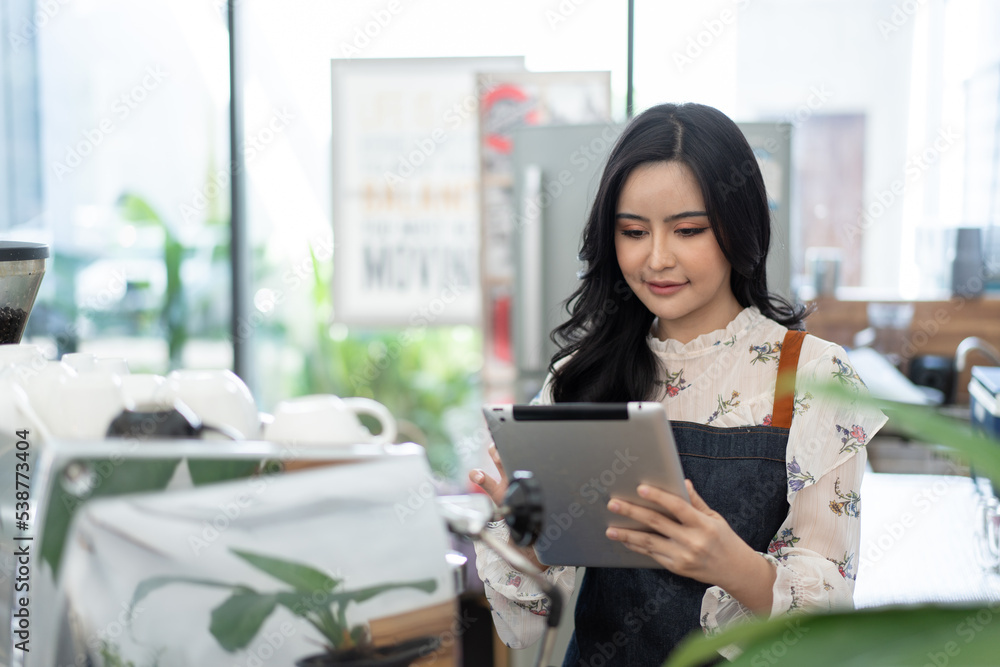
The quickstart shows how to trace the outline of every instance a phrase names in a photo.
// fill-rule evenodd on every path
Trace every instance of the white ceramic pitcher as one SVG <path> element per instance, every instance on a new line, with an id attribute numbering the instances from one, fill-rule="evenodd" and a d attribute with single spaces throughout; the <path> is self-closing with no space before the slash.
<path id="1" fill-rule="evenodd" d="M 360 397 L 343 398 L 330 394 L 315 394 L 285 400 L 277 404 L 273 414 L 273 420 L 264 427 L 264 440 L 289 444 L 320 445 L 392 444 L 398 435 L 396 422 L 389 410 L 376 400 Z M 369 415 L 379 422 L 381 429 L 377 435 L 372 434 L 358 419 L 358 415 Z"/>

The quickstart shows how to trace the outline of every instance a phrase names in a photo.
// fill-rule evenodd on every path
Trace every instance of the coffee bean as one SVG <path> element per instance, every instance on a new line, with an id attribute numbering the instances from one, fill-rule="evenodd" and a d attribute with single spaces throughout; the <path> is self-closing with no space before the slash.
<path id="1" fill-rule="evenodd" d="M 0 344 L 15 344 L 20 342 L 21 337 L 27 318 L 27 314 L 24 310 L 3 305 L 0 309 Z"/>

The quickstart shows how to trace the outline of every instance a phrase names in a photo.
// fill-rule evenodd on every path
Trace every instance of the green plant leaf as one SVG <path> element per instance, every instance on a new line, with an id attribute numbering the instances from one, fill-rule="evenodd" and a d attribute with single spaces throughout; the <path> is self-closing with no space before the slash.
<path id="1" fill-rule="evenodd" d="M 134 609 L 140 601 L 156 590 L 171 584 L 185 584 L 224 588 L 252 592 L 252 590 L 244 586 L 225 583 L 201 578 L 178 576 L 158 576 L 145 579 L 138 584 L 133 594 L 129 609 Z"/>
<path id="2" fill-rule="evenodd" d="M 133 223 L 150 223 L 158 226 L 162 226 L 162 221 L 160 217 L 148 203 L 142 198 L 136 195 L 129 193 L 124 193 L 119 198 L 117 204 L 120 215 L 126 220 Z"/>
<path id="3" fill-rule="evenodd" d="M 248 591 L 238 591 L 211 612 L 210 632 L 224 649 L 231 652 L 244 648 L 248 645 L 275 608 L 278 602 L 276 594 L 264 594 Z"/>
<path id="4" fill-rule="evenodd" d="M 260 464 L 259 460 L 221 460 L 199 459 L 188 459 L 187 463 L 193 484 L 197 486 L 236 479 L 248 478 L 256 472 Z"/>
<path id="5" fill-rule="evenodd" d="M 351 601 L 360 603 L 388 591 L 401 588 L 411 588 L 421 590 L 428 593 L 434 592 L 437 587 L 437 581 L 433 579 L 426 579 L 412 582 L 394 582 L 346 592 L 331 593 L 329 596 L 333 601 Z"/>
<path id="6" fill-rule="evenodd" d="M 317 589 L 292 593 L 279 593 L 279 602 L 297 615 L 304 616 L 318 609 L 324 609 L 335 605 L 345 605 L 350 602 L 361 603 L 388 591 L 403 588 L 413 588 L 429 593 L 435 591 L 437 587 L 436 580 L 429 579 L 412 582 L 383 584 L 366 588 L 348 591 L 328 592 L 321 595 L 317 594 Z"/>
<path id="7" fill-rule="evenodd" d="M 665 667 L 692 667 L 718 657 L 717 649 L 730 644 L 740 644 L 744 652 L 731 663 L 734 667 L 766 665 L 772 666 L 849 667 L 871 667 L 936 664 L 952 666 L 995 664 L 1000 650 L 1000 606 L 955 606 L 925 605 L 913 607 L 890 607 L 830 614 L 786 616 L 739 625 L 715 637 L 705 639 L 698 630 L 679 645 L 666 663 Z"/>
<path id="8" fill-rule="evenodd" d="M 357 646 L 365 643 L 368 639 L 368 629 L 362 625 L 358 625 L 349 632 L 351 644 Z"/>
<path id="9" fill-rule="evenodd" d="M 341 580 L 333 578 L 321 571 L 306 565 L 272 557 L 230 548 L 231 552 L 245 560 L 258 569 L 290 585 L 297 591 L 311 595 L 316 592 L 329 593 L 340 584 Z"/>
<path id="10" fill-rule="evenodd" d="M 328 592 L 320 596 L 316 590 L 291 593 L 276 593 L 278 602 L 294 614 L 307 619 L 320 631 L 333 647 L 341 647 L 347 642 L 356 641 L 355 636 L 360 627 L 362 631 L 364 626 L 356 626 L 348 631 L 344 613 L 347 603 L 353 602 L 360 603 L 387 591 L 402 588 L 414 588 L 430 593 L 437 589 L 437 580 L 429 579 L 404 583 L 390 583 L 352 591 L 336 592 Z M 338 613 L 335 619 L 328 611 L 333 605 L 337 605 Z"/>
<path id="11" fill-rule="evenodd" d="M 331 599 L 329 593 L 318 593 L 314 591 L 296 591 L 294 592 L 280 592 L 276 594 L 279 603 L 298 617 L 309 618 L 313 615 L 319 615 L 328 610 Z"/>

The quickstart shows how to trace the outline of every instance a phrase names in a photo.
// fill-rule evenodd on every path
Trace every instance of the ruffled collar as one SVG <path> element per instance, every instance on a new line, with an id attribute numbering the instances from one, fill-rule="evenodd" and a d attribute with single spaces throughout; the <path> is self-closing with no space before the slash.
<path id="1" fill-rule="evenodd" d="M 737 339 L 754 326 L 767 319 L 755 306 L 744 308 L 724 329 L 717 330 L 699 336 L 685 344 L 673 339 L 660 340 L 652 333 L 657 330 L 658 320 L 654 318 L 647 340 L 651 349 L 658 354 L 690 357 L 694 354 L 711 352 L 717 346 Z"/>

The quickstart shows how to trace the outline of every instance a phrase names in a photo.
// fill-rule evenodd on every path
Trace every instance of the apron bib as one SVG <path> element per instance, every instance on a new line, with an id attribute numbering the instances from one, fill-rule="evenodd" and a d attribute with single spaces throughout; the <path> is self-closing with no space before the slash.
<path id="1" fill-rule="evenodd" d="M 785 455 L 794 402 L 794 378 L 804 332 L 789 331 L 783 340 L 771 426 L 716 428 L 688 422 L 671 422 L 684 471 L 706 503 L 725 518 L 734 531 L 753 549 L 764 554 L 788 514 L 786 462 Z M 699 627 L 703 596 L 710 585 L 660 569 L 586 568 L 575 611 L 575 628 L 562 667 L 600 667 L 618 664 L 625 667 L 660 667 L 680 640 Z"/>

